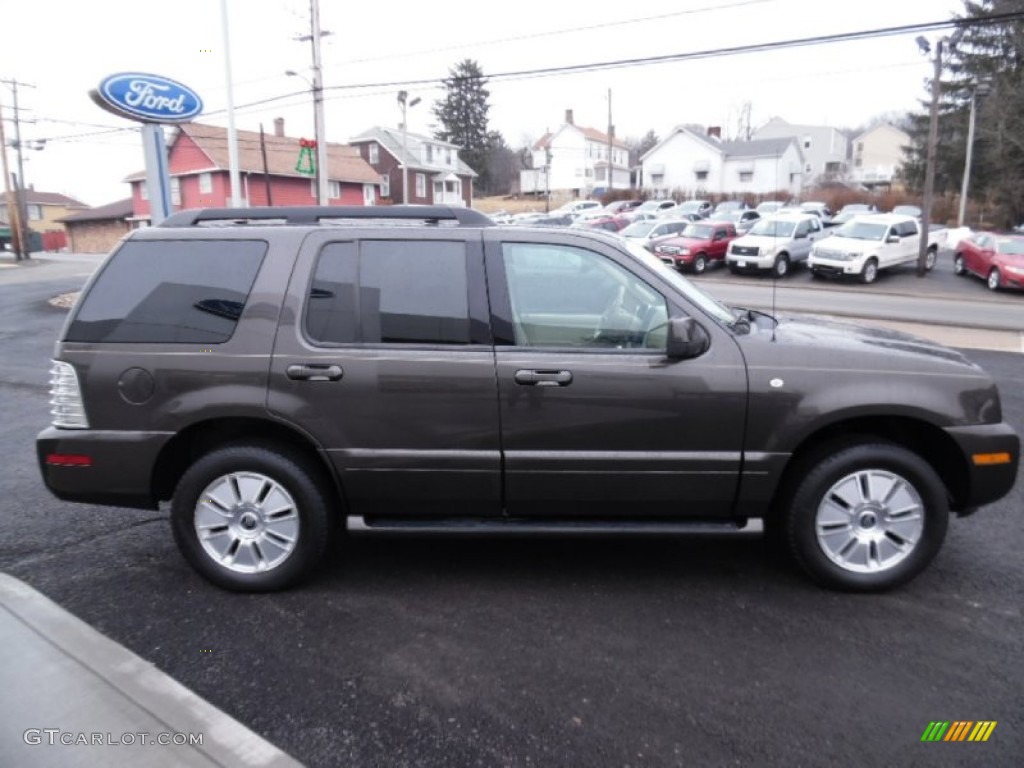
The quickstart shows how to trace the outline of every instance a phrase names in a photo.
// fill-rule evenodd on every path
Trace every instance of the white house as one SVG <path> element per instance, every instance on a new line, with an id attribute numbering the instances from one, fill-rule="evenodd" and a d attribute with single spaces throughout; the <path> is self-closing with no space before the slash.
<path id="1" fill-rule="evenodd" d="M 784 191 L 793 196 L 799 195 L 803 181 L 803 156 L 793 138 L 746 141 L 721 141 L 713 127 L 707 136 L 679 125 L 641 158 L 642 175 L 641 186 L 659 196 L 667 196 L 677 192 L 689 197 L 702 197 L 712 194 L 758 195 Z"/>
<path id="2" fill-rule="evenodd" d="M 845 177 L 847 169 L 848 141 L 845 135 L 837 129 L 829 126 L 801 125 L 791 124 L 776 116 L 752 135 L 754 140 L 763 139 L 796 138 L 804 159 L 804 178 L 807 185 L 826 180 L 837 180 Z"/>
<path id="3" fill-rule="evenodd" d="M 520 171 L 520 191 L 525 194 L 550 192 L 569 192 L 578 197 L 585 197 L 606 191 L 608 184 L 609 150 L 611 155 L 611 189 L 627 189 L 630 185 L 628 158 L 628 148 L 626 144 L 596 129 L 575 125 L 572 109 L 566 110 L 565 123 L 555 131 L 547 133 L 532 146 L 532 168 Z"/>
<path id="4" fill-rule="evenodd" d="M 852 167 L 850 175 L 851 179 L 867 187 L 882 186 L 890 186 L 899 173 L 905 160 L 905 148 L 911 145 L 912 141 L 910 135 L 888 123 L 882 123 L 856 137 L 853 141 Z"/>

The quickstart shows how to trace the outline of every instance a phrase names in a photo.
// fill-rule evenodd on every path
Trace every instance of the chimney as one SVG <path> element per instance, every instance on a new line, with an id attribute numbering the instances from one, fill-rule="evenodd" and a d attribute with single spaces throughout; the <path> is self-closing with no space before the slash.
<path id="1" fill-rule="evenodd" d="M 707 129 L 707 136 L 714 139 L 721 140 L 721 126 L 709 126 Z"/>
<path id="2" fill-rule="evenodd" d="M 573 113 L 573 109 L 566 109 L 565 114 L 565 122 L 570 125 L 574 125 Z"/>
<path id="3" fill-rule="evenodd" d="M 280 117 L 274 118 L 274 135 L 277 137 L 285 137 L 284 118 Z"/>

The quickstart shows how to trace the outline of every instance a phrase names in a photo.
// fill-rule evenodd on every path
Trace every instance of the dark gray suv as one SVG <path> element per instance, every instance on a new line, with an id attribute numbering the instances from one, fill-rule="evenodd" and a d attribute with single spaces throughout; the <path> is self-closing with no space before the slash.
<path id="1" fill-rule="evenodd" d="M 40 468 L 50 491 L 69 501 L 152 508 L 169 499 L 174 536 L 187 561 L 212 582 L 236 590 L 285 588 L 310 574 L 336 525 L 354 532 L 537 533 L 698 533 L 775 532 L 807 573 L 826 586 L 865 591 L 893 587 L 920 572 L 941 548 L 950 511 L 966 515 L 1008 493 L 1016 479 L 1020 439 L 1002 419 L 999 395 L 990 377 L 955 351 L 891 331 L 727 308 L 640 248 L 599 232 L 496 227 L 475 211 L 432 207 L 286 208 L 186 211 L 127 237 L 89 280 L 56 345 L 51 380 L 53 425 L 37 437 Z"/>

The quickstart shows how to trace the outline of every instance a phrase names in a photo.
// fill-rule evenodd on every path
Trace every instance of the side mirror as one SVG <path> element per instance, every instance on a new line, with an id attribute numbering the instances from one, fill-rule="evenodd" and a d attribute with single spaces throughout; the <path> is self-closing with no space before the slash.
<path id="1" fill-rule="evenodd" d="M 901 241 L 899 236 L 895 235 L 891 235 L 886 238 L 886 243 L 891 244 L 899 244 Z"/>
<path id="2" fill-rule="evenodd" d="M 705 352 L 709 344 L 709 338 L 703 330 L 692 317 L 670 319 L 666 347 L 666 354 L 669 359 L 690 359 L 698 357 Z"/>

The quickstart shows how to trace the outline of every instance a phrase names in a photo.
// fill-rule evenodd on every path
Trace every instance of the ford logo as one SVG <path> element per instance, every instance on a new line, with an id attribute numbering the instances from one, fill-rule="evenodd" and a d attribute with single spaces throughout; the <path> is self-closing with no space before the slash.
<path id="1" fill-rule="evenodd" d="M 151 74 L 129 72 L 110 75 L 102 80 L 98 89 L 90 93 L 100 107 L 121 116 L 138 121 L 158 123 L 176 123 L 189 121 L 203 111 L 203 101 L 193 90 L 178 82 L 168 78 Z"/>

